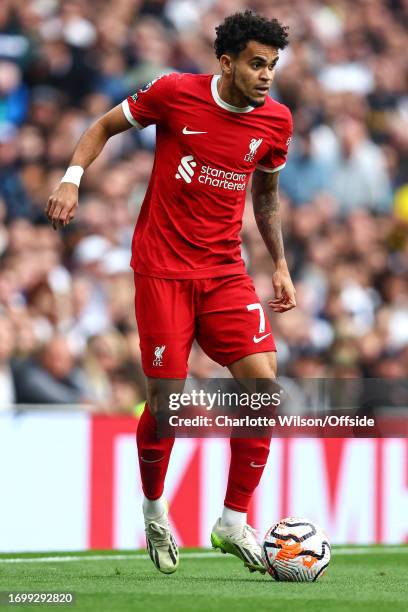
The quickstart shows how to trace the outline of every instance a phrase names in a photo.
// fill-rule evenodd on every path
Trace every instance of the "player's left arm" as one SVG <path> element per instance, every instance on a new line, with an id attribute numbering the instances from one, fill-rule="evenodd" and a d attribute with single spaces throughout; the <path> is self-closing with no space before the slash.
<path id="1" fill-rule="evenodd" d="M 281 223 L 278 187 L 279 179 L 279 171 L 273 172 L 265 172 L 261 170 L 255 170 L 252 180 L 252 195 L 255 218 L 259 230 L 265 244 L 274 261 L 275 271 L 272 277 L 272 282 L 276 298 L 267 302 L 274 312 L 284 312 L 296 307 L 295 289 L 290 276 L 284 252 L 284 248 Z"/>

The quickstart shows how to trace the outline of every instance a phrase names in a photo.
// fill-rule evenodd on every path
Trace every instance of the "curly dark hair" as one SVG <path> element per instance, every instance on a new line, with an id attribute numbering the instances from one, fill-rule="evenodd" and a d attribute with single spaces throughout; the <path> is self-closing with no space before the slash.
<path id="1" fill-rule="evenodd" d="M 259 43 L 282 49 L 286 47 L 288 43 L 288 27 L 282 25 L 276 18 L 268 19 L 257 14 L 250 10 L 246 10 L 243 12 L 238 12 L 225 18 L 222 24 L 215 28 L 216 32 L 216 38 L 214 44 L 215 52 L 218 59 L 225 53 L 237 55 L 244 50 L 248 42 L 253 40 Z"/>

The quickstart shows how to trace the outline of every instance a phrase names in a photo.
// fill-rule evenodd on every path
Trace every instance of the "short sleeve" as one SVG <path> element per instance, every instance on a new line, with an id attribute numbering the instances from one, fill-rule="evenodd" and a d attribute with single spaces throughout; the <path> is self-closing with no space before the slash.
<path id="1" fill-rule="evenodd" d="M 259 161 L 256 167 L 260 170 L 267 172 L 275 172 L 284 168 L 286 161 L 289 145 L 292 137 L 293 127 L 293 123 L 291 114 L 288 108 L 282 105 L 284 112 L 280 119 L 280 124 L 273 132 L 271 139 L 270 145 L 266 154 Z"/>
<path id="2" fill-rule="evenodd" d="M 166 110 L 167 104 L 174 92 L 175 87 L 178 74 L 173 72 L 172 74 L 164 75 L 158 77 L 140 89 L 135 93 L 127 97 L 122 103 L 122 110 L 129 123 L 138 129 L 142 129 L 152 124 L 156 124 L 160 122 L 166 114 Z"/>

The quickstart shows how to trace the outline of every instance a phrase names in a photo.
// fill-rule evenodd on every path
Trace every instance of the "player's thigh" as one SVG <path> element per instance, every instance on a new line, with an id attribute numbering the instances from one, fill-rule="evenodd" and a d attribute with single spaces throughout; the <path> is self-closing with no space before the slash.
<path id="1" fill-rule="evenodd" d="M 273 379 L 276 377 L 277 369 L 277 365 L 276 352 L 271 351 L 248 355 L 230 364 L 228 367 L 234 377 L 240 379 Z"/>
<path id="2" fill-rule="evenodd" d="M 275 345 L 269 321 L 256 293 L 252 280 L 246 275 L 237 275 L 218 279 L 212 279 L 207 282 L 205 291 L 201 294 L 198 318 L 197 338 L 204 351 L 213 359 L 222 365 L 228 367 L 238 362 L 242 363 L 234 369 L 242 368 L 246 371 L 253 371 L 257 363 L 259 373 L 271 375 L 274 357 L 268 356 L 256 358 L 241 362 L 244 358 L 258 354 L 268 354 L 276 351 Z"/>
<path id="3" fill-rule="evenodd" d="M 135 274 L 135 307 L 139 333 L 143 369 L 146 376 L 153 378 L 164 378 L 185 379 L 187 372 L 187 362 L 195 331 L 195 316 L 192 281 L 168 280 Z"/>

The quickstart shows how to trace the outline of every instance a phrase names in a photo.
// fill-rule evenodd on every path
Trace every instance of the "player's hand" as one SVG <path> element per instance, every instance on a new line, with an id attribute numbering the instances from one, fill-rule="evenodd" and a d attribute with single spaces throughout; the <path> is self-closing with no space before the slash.
<path id="1" fill-rule="evenodd" d="M 65 226 L 74 219 L 78 205 L 78 188 L 74 183 L 62 182 L 50 197 L 44 211 L 55 230 Z"/>
<path id="2" fill-rule="evenodd" d="M 296 291 L 292 282 L 286 263 L 285 263 L 277 267 L 277 269 L 273 275 L 272 280 L 275 296 L 273 300 L 268 301 L 268 304 L 273 311 L 280 313 L 288 311 L 296 306 L 296 299 L 295 297 Z"/>

